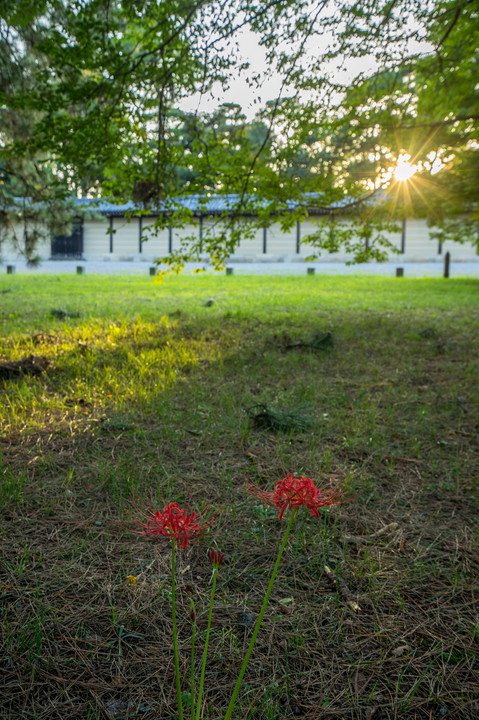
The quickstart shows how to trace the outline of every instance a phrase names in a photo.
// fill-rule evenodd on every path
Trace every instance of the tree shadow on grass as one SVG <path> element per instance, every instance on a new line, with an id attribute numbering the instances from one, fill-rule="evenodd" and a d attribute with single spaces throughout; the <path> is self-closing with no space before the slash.
<path id="1" fill-rule="evenodd" d="M 246 477 L 270 484 L 278 467 L 350 477 L 352 500 L 320 519 L 301 517 L 287 553 L 246 681 L 255 705 L 279 718 L 290 718 L 297 708 L 304 716 L 356 718 L 379 707 L 383 717 L 418 717 L 447 705 L 453 717 L 474 717 L 473 651 L 476 646 L 474 584 L 478 568 L 474 489 L 478 450 L 474 429 L 477 362 L 471 333 L 453 319 L 358 314 L 336 318 L 334 347 L 325 354 L 284 352 L 274 341 L 278 323 L 248 324 L 215 321 L 196 330 L 186 323 L 169 330 L 156 326 L 120 329 L 115 347 L 104 343 L 99 351 L 74 345 L 60 354 L 44 376 L 11 381 L 8 398 L 31 403 L 31 413 L 15 426 L 14 416 L 1 438 L 4 477 L 25 474 L 20 494 L 4 496 L 3 525 L 10 541 L 5 546 L 3 609 L 9 625 L 3 632 L 6 693 L 1 711 L 8 717 L 22 687 L 26 711 L 56 717 L 110 717 L 115 701 L 149 719 L 174 714 L 174 684 L 170 650 L 169 548 L 143 543 L 123 529 L 123 509 L 132 493 L 159 492 L 166 498 L 218 504 L 224 508 L 215 536 L 228 557 L 222 570 L 213 627 L 214 661 L 210 666 L 206 702 L 212 713 L 220 716 L 241 661 L 246 629 L 238 625 L 238 612 L 257 613 L 281 528 L 276 516 L 255 503 L 243 490 Z M 253 402 L 298 403 L 308 399 L 318 423 L 313 431 L 277 433 L 251 427 L 244 409 Z M 200 546 L 183 556 L 179 571 L 180 649 L 184 661 L 188 653 L 190 585 L 201 607 L 210 572 Z M 325 577 L 324 566 L 333 567 L 357 599 L 362 611 L 355 615 Z M 314 329 L 305 321 L 287 330 L 301 335 Z M 122 626 L 133 636 L 120 647 L 117 634 Z M 379 530 L 394 523 L 394 529 L 372 538 Z M 138 577 L 137 586 L 128 585 L 127 575 Z M 114 379 L 121 396 L 110 392 Z M 138 363 L 141 352 L 150 365 Z"/>

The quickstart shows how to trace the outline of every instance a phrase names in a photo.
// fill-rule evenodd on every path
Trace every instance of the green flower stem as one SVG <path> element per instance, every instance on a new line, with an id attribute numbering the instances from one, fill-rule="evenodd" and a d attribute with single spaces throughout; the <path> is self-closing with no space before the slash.
<path id="1" fill-rule="evenodd" d="M 190 671 L 191 675 L 191 720 L 195 720 L 195 686 L 194 679 L 195 669 L 194 665 L 195 651 L 196 623 L 196 612 L 194 604 L 191 599 L 191 608 L 190 612 L 193 611 L 192 628 L 191 653 L 191 662 L 190 660 L 191 667 Z"/>
<path id="2" fill-rule="evenodd" d="M 276 561 L 266 592 L 265 596 L 252 636 L 235 686 L 233 692 L 224 720 L 230 720 L 234 709 L 235 704 L 255 643 L 268 603 L 280 563 L 288 538 L 291 529 L 299 507 L 294 507 L 291 514 L 284 536 L 279 549 Z"/>
<path id="3" fill-rule="evenodd" d="M 176 597 L 175 574 L 175 555 L 176 541 L 173 539 L 172 546 L 172 578 L 171 582 L 172 592 L 172 620 L 173 642 L 175 673 L 179 720 L 183 720 L 183 710 L 181 690 L 179 664 L 177 630 L 176 615 Z"/>
<path id="4" fill-rule="evenodd" d="M 202 663 L 201 673 L 197 705 L 196 720 L 200 720 L 201 709 L 201 705 L 204 683 L 206 667 L 208 647 L 212 616 L 213 606 L 216 585 L 217 575 L 217 568 L 213 568 L 213 579 L 209 610 L 208 620 L 205 641 Z"/>

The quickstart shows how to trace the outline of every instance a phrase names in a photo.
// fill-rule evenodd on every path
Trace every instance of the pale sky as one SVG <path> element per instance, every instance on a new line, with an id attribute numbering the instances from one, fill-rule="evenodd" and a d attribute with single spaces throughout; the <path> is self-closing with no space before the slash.
<path id="1" fill-rule="evenodd" d="M 210 112 L 222 103 L 235 103 L 240 104 L 248 119 L 252 119 L 256 113 L 268 101 L 276 99 L 281 91 L 282 81 L 280 76 L 276 73 L 268 73 L 265 49 L 259 45 L 258 36 L 246 27 L 235 36 L 241 57 L 243 61 L 249 62 L 251 68 L 242 73 L 236 72 L 230 80 L 228 89 L 224 90 L 219 83 L 214 89 L 214 93 L 208 93 L 202 96 L 198 93 L 181 101 L 180 106 L 183 110 L 193 112 Z M 335 60 L 330 69 L 339 81 L 346 84 L 352 82 L 357 75 L 364 72 L 373 72 L 377 67 L 375 60 L 371 57 L 348 58 L 342 65 L 340 60 Z M 306 55 L 312 57 L 322 54 L 331 38 L 314 36 L 307 43 L 305 47 Z M 415 41 L 408 43 L 407 52 L 427 52 L 431 49 L 427 43 Z M 254 74 L 264 74 L 260 87 L 249 87 L 247 80 L 247 75 Z M 290 94 L 287 89 L 282 94 L 286 97 Z"/>
<path id="2" fill-rule="evenodd" d="M 276 74 L 271 77 L 266 77 L 267 62 L 264 49 L 259 45 L 256 34 L 247 29 L 238 34 L 237 38 L 242 58 L 250 64 L 251 72 L 262 72 L 265 76 L 261 89 L 249 87 L 246 79 L 249 71 L 244 71 L 241 75 L 237 73 L 230 81 L 229 88 L 224 91 L 219 83 L 213 93 L 208 93 L 201 97 L 199 93 L 181 101 L 181 109 L 188 111 L 210 112 L 221 103 L 236 103 L 240 105 L 250 120 L 263 105 L 269 100 L 276 99 L 281 89 L 281 77 Z"/>

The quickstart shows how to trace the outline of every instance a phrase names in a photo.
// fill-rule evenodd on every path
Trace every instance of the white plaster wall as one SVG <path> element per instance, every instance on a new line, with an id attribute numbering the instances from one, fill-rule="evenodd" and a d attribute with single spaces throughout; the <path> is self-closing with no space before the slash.
<path id="1" fill-rule="evenodd" d="M 13 262 L 18 258 L 24 257 L 17 250 L 12 233 L 8 232 L 2 238 L 0 246 L 0 255 L 2 260 L 8 263 Z M 36 252 L 42 260 L 48 260 L 51 256 L 51 240 L 47 233 L 47 236 L 41 238 L 36 248 Z M 19 243 L 20 247 L 24 247 L 23 232 L 23 225 L 19 223 L 14 223 L 14 231 Z"/>
<path id="2" fill-rule="evenodd" d="M 309 255 L 317 253 L 317 248 L 306 240 L 307 235 L 316 232 L 319 223 L 314 220 L 314 218 L 307 218 L 300 223 L 300 253 L 301 257 L 306 257 Z M 339 259 L 337 254 L 330 253 L 324 250 L 319 253 L 319 259 L 327 261 L 331 261 Z"/>
<path id="3" fill-rule="evenodd" d="M 223 218 L 219 217 L 211 216 L 213 217 L 203 217 L 203 231 L 205 235 L 207 233 L 213 237 L 219 236 L 225 228 L 225 222 Z"/>
<path id="4" fill-rule="evenodd" d="M 438 244 L 437 240 L 431 240 L 429 236 L 429 229 L 425 220 L 419 219 L 406 219 L 406 230 L 405 252 L 402 257 L 406 260 L 411 261 L 433 261 L 438 259 Z"/>
<path id="5" fill-rule="evenodd" d="M 182 240 L 186 244 L 186 248 L 190 243 L 189 238 L 193 238 L 195 242 L 199 237 L 199 220 L 196 218 L 192 218 L 189 223 L 182 227 L 173 228 L 173 237 L 172 248 L 174 251 L 179 250 L 182 246 Z"/>
<path id="6" fill-rule="evenodd" d="M 204 248 L 203 257 L 206 259 L 210 256 L 206 247 L 206 243 L 220 236 L 225 230 L 227 233 L 227 227 L 223 218 L 219 216 L 214 216 L 210 217 L 202 217 Z"/>
<path id="7" fill-rule="evenodd" d="M 461 243 L 450 241 L 445 241 L 442 246 L 442 256 L 444 256 L 446 252 L 450 252 L 451 261 L 458 261 L 477 260 L 479 259 L 476 247 L 471 242 Z"/>
<path id="8" fill-rule="evenodd" d="M 314 218 L 308 218 L 301 223 L 301 234 L 300 255 L 303 257 L 313 254 L 317 254 L 319 260 L 327 262 L 345 262 L 352 259 L 351 255 L 341 249 L 339 252 L 332 253 L 322 249 L 318 254 L 317 248 L 312 244 L 307 242 L 305 238 L 306 238 L 308 234 L 316 232 L 320 222 L 315 220 Z"/>
<path id="9" fill-rule="evenodd" d="M 392 250 L 388 252 L 388 258 L 391 262 L 404 256 L 401 253 L 402 233 L 402 229 L 397 232 L 386 232 L 382 233 L 386 238 L 393 246 L 393 247 L 399 251 L 399 253 L 392 252 Z"/>
<path id="10" fill-rule="evenodd" d="M 267 255 L 275 256 L 294 255 L 296 254 L 296 225 L 295 223 L 289 231 L 284 231 L 281 227 L 281 225 L 278 221 L 267 228 Z"/>
<path id="11" fill-rule="evenodd" d="M 154 230 L 148 231 L 148 229 L 153 227 L 155 218 L 142 217 L 142 234 L 144 238 L 142 245 L 142 251 L 141 256 L 145 259 L 153 259 L 164 256 L 168 254 L 169 238 L 169 231 L 168 227 L 159 229 L 155 232 Z"/>
<path id="12" fill-rule="evenodd" d="M 131 218 L 113 217 L 113 253 L 117 259 L 126 259 L 137 255 L 139 251 L 138 246 L 138 222 L 137 218 Z"/>
<path id="13" fill-rule="evenodd" d="M 227 227 L 225 222 L 222 217 L 203 217 L 203 235 L 206 240 L 207 235 L 210 238 L 215 238 L 220 236 L 222 232 L 227 231 Z"/>
<path id="14" fill-rule="evenodd" d="M 336 253 L 330 253 L 324 250 L 319 253 L 319 259 L 323 261 L 346 262 L 352 259 L 352 255 L 343 250 Z M 388 241 L 392 243 L 393 247 L 399 250 L 401 249 L 401 231 L 396 232 L 386 232 L 382 233 Z M 301 224 L 301 237 L 304 238 L 309 232 L 314 232 L 317 225 L 314 218 L 309 218 Z M 302 257 L 317 251 L 313 246 L 306 242 L 302 242 L 300 247 Z M 389 261 L 393 261 L 403 256 L 392 251 L 387 252 Z M 348 225 L 350 222 L 346 222 L 341 225 Z"/>
<path id="15" fill-rule="evenodd" d="M 87 260 L 89 257 L 96 258 L 109 254 L 110 239 L 109 234 L 109 224 L 107 219 L 103 220 L 88 220 L 84 222 L 83 233 L 83 255 Z"/>
<path id="16" fill-rule="evenodd" d="M 234 257 L 241 257 L 252 258 L 263 254 L 263 228 L 256 228 L 251 231 L 252 235 L 251 237 L 243 238 L 235 249 L 234 253 Z"/>
<path id="17" fill-rule="evenodd" d="M 51 239 L 48 237 L 43 237 L 37 246 L 37 251 L 40 257 L 47 259 L 51 257 Z"/>
<path id="18" fill-rule="evenodd" d="M 244 239 L 235 248 L 230 257 L 233 259 L 245 258 L 249 260 L 257 257 L 262 254 L 263 242 L 263 230 L 259 229 L 254 231 L 252 239 Z M 220 216 L 203 218 L 203 236 L 206 241 L 207 235 L 210 239 L 220 237 L 223 232 L 229 239 L 230 231 L 228 225 L 228 221 L 224 218 Z M 205 249 L 205 257 L 207 257 L 207 252 Z"/>
<path id="19" fill-rule="evenodd" d="M 252 237 L 245 237 L 241 239 L 231 255 L 232 258 L 241 258 L 252 259 L 263 255 L 263 228 L 251 228 L 251 222 L 248 218 L 244 223 L 244 231 L 248 233 Z M 229 221 L 218 216 L 217 218 L 204 218 L 204 232 L 207 227 L 210 233 L 215 237 L 219 237 L 223 231 L 229 239 L 230 235 Z M 236 222 L 235 228 L 241 230 L 243 222 L 241 219 Z"/>
<path id="20" fill-rule="evenodd" d="M 110 253 L 109 218 L 84 221 L 83 246 L 84 259 L 126 259 L 150 261 L 168 254 L 169 242 L 169 227 L 159 230 L 157 235 L 149 235 L 150 239 L 142 244 L 142 253 L 139 252 L 139 221 L 136 216 L 130 220 L 120 217 L 113 217 L 113 226 L 116 231 L 113 236 L 113 254 Z M 308 233 L 315 231 L 317 223 L 314 217 L 302 221 L 300 229 L 300 253 L 296 254 L 296 224 L 287 232 L 282 231 L 279 221 L 267 228 L 266 256 L 263 252 L 263 228 L 257 228 L 251 238 L 243 239 L 232 255 L 232 259 L 263 260 L 282 258 L 290 260 L 300 260 L 314 253 L 314 247 L 303 241 Z M 438 241 L 429 239 L 430 231 L 425 220 L 409 219 L 406 223 L 405 254 L 389 254 L 389 261 L 442 261 L 446 251 L 450 252 L 452 261 L 478 260 L 479 256 L 471 243 L 458 244 L 448 240 L 442 245 L 442 254 L 438 254 Z M 174 228 L 172 232 L 172 245 L 174 250 L 179 250 L 181 241 L 189 236 L 199 237 L 199 220 L 195 218 L 183 228 Z M 227 223 L 220 217 L 203 218 L 203 236 L 210 232 L 215 236 L 219 235 Z M 7 238 L 2 241 L 0 252 L 5 262 L 14 262 L 19 256 L 11 242 Z M 331 254 L 323 251 L 318 258 L 324 262 L 333 261 L 344 262 L 350 258 L 344 251 Z M 38 251 L 41 258 L 45 260 L 51 258 L 51 240 L 47 237 L 39 243 Z M 401 249 L 401 232 L 386 235 L 396 247 Z M 142 217 L 143 234 L 154 222 L 154 218 Z M 22 235 L 22 229 L 18 226 L 17 231 Z"/>

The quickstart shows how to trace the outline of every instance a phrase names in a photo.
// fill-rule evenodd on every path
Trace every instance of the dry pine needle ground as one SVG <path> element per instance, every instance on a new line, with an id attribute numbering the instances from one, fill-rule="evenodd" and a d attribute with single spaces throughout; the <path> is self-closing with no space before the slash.
<path id="1" fill-rule="evenodd" d="M 479 716 L 478 474 L 479 285 L 471 282 L 445 284 L 344 279 L 175 279 L 160 289 L 139 280 L 111 280 L 108 289 L 82 277 L 72 288 L 59 282 L 15 277 L 5 301 L 1 362 L 15 368 L 24 357 L 37 356 L 39 372 L 4 375 L 0 382 L 2 411 L 0 500 L 2 509 L 0 718 L 70 719 L 176 718 L 171 636 L 168 547 L 141 540 L 124 529 L 130 498 L 154 492 L 166 499 L 221 507 L 220 518 L 206 542 L 183 553 L 178 570 L 180 652 L 187 693 L 190 632 L 189 603 L 192 592 L 199 612 L 198 664 L 201 653 L 211 572 L 206 556 L 207 543 L 215 543 L 227 555 L 219 576 L 202 717 L 219 720 L 224 714 L 265 589 L 283 527 L 274 512 L 244 492 L 246 479 L 268 486 L 282 467 L 313 475 L 334 474 L 347 480 L 352 500 L 317 519 L 301 514 L 287 550 L 246 677 L 237 720 L 445 718 L 471 720 Z M 281 428 L 254 426 L 247 411 L 257 405 L 277 413 L 305 407 L 311 424 Z M 327 332 L 335 342 L 319 351 L 308 345 L 308 339 Z M 51 307 L 65 306 L 65 297 L 72 298 L 67 319 L 51 317 Z M 291 338 L 287 353 L 277 337 Z"/>

